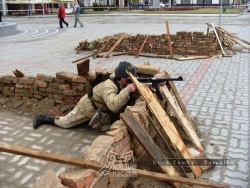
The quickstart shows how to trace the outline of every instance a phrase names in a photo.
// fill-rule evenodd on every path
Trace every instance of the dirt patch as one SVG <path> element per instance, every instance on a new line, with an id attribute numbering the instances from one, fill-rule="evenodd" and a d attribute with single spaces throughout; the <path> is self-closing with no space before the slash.
<path id="1" fill-rule="evenodd" d="M 14 113 L 20 115 L 25 115 L 23 116 L 34 118 L 34 117 L 39 114 L 44 115 L 50 114 L 48 115 L 61 115 L 63 116 L 70 112 L 75 106 L 74 104 L 69 105 L 62 103 L 64 104 L 56 104 L 53 99 L 43 98 L 45 99 L 38 100 L 34 98 L 25 100 L 21 100 L 14 97 L 10 98 L 7 98 L 3 96 L 0 96 L 0 110 L 6 110 Z"/>

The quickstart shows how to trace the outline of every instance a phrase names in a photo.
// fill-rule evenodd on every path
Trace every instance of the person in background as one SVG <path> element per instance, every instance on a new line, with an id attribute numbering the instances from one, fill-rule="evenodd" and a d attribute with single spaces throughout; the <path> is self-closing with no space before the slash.
<path id="1" fill-rule="evenodd" d="M 78 21 L 78 23 L 79 23 L 82 28 L 83 26 L 83 25 L 79 18 L 80 11 L 81 9 L 77 2 L 74 2 L 74 7 L 75 19 L 75 23 L 73 27 L 76 27 Z"/>
<path id="2" fill-rule="evenodd" d="M 59 23 L 60 27 L 58 28 L 63 28 L 63 24 L 61 23 L 63 23 L 68 27 L 69 24 L 64 20 L 65 18 L 65 9 L 62 3 L 60 3 L 60 5 L 58 13 Z"/>
<path id="3" fill-rule="evenodd" d="M 1 10 L 0 11 L 0 22 L 2 22 L 2 18 L 3 14 Z"/>

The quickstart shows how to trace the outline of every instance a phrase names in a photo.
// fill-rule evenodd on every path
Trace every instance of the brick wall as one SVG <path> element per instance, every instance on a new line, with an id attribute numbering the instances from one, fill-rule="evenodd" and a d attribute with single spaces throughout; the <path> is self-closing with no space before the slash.
<path id="1" fill-rule="evenodd" d="M 217 43 L 215 35 L 213 31 L 207 33 L 201 32 L 183 31 L 179 31 L 175 34 L 171 34 L 170 36 L 172 44 L 173 54 L 176 55 L 215 55 L 216 51 Z M 160 55 L 168 55 L 170 54 L 168 41 L 166 33 L 161 35 L 149 35 L 147 40 L 143 47 L 142 52 L 147 53 L 152 53 Z M 131 36 L 129 35 L 120 42 L 114 50 L 114 52 L 120 52 L 133 51 L 135 54 L 139 50 L 146 39 L 147 35 L 138 34 L 135 36 Z M 116 42 L 121 35 L 117 34 L 109 37 L 113 39 L 108 42 L 108 36 L 100 40 L 95 40 L 91 42 L 87 42 L 84 46 L 80 49 L 84 51 L 93 50 L 98 51 L 107 43 L 106 47 L 101 51 L 107 52 Z M 80 42 L 78 46 L 75 49 L 79 48 L 83 42 Z"/>

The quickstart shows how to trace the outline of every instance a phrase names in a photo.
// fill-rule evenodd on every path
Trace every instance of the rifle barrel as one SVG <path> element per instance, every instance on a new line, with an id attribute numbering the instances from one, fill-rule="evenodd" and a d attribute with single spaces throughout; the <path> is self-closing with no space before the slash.
<path id="1" fill-rule="evenodd" d="M 179 78 L 144 78 L 136 77 L 136 79 L 140 82 L 144 83 L 151 82 L 156 82 L 160 83 L 166 81 L 184 81 L 183 77 L 181 76 L 177 77 Z M 127 78 L 126 81 L 130 83 L 132 83 L 132 80 L 129 78 Z"/>

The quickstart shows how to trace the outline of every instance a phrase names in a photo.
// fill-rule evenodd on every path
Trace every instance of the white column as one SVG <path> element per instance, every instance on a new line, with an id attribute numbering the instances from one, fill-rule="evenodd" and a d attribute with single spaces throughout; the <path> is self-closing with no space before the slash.
<path id="1" fill-rule="evenodd" d="M 6 15 L 6 7 L 5 0 L 2 0 L 2 5 L 3 11 L 3 15 Z"/>

